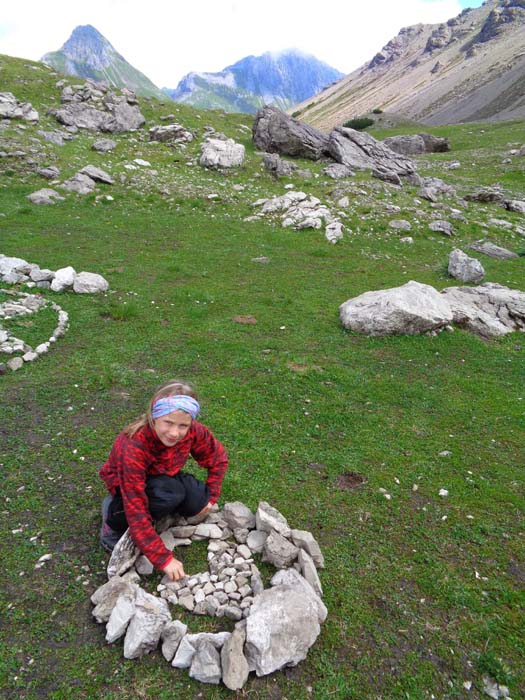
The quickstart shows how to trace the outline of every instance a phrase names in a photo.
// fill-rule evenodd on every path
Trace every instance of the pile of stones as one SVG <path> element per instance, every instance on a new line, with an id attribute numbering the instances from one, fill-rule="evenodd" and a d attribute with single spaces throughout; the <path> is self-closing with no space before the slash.
<path id="1" fill-rule="evenodd" d="M 58 304 L 49 302 L 41 296 L 20 292 L 13 292 L 12 290 L 0 289 L 0 293 L 7 294 L 13 298 L 0 304 L 0 353 L 14 355 L 6 364 L 0 363 L 0 368 L 7 366 L 10 370 L 15 371 L 21 368 L 25 362 L 31 362 L 47 352 L 57 339 L 63 336 L 68 328 L 68 314 Z M 28 316 L 41 310 L 50 304 L 58 317 L 58 323 L 48 340 L 39 344 L 34 349 L 2 326 L 1 321 Z"/>
<path id="2" fill-rule="evenodd" d="M 254 207 L 260 207 L 259 213 L 244 219 L 244 221 L 254 221 L 268 215 L 280 214 L 283 227 L 291 227 L 297 230 L 310 228 L 315 229 L 321 229 L 325 224 L 325 237 L 330 242 L 335 243 L 343 237 L 343 225 L 320 200 L 301 191 L 290 191 L 283 195 L 274 197 L 270 199 L 260 199 L 253 203 Z"/>
<path id="3" fill-rule="evenodd" d="M 77 129 L 87 129 L 112 133 L 120 133 L 140 128 L 146 121 L 139 109 L 137 97 L 133 91 L 123 88 L 118 95 L 103 84 L 87 80 L 84 84 L 74 85 L 64 85 L 63 81 L 58 82 L 57 87 L 63 87 L 61 95 L 61 107 L 57 109 L 50 109 L 47 113 L 53 116 L 63 125 Z"/>
<path id="4" fill-rule="evenodd" d="M 31 103 L 20 102 L 11 92 L 0 92 L 0 119 L 20 119 L 31 122 L 37 122 L 39 119 L 39 113 L 32 107 Z"/>
<path id="5" fill-rule="evenodd" d="M 251 671 L 261 676 L 298 663 L 304 659 L 320 632 L 320 624 L 326 619 L 327 611 L 321 599 L 322 591 L 317 569 L 324 567 L 324 559 L 318 544 L 310 532 L 291 529 L 283 515 L 266 502 L 260 502 L 255 514 L 241 502 L 226 503 L 222 511 L 214 509 L 202 523 L 191 517 L 158 526 L 164 543 L 170 549 L 207 539 L 209 570 L 173 583 L 164 576 L 157 588 L 157 595 L 146 592 L 140 585 L 140 577 L 152 572 L 153 567 L 134 545 L 128 531 L 116 545 L 108 565 L 108 581 L 92 595 L 93 615 L 98 622 L 106 624 L 106 640 L 111 643 L 124 636 L 124 658 L 137 658 L 154 650 L 161 643 L 163 656 L 175 668 L 188 669 L 190 677 L 205 683 L 223 683 L 232 690 L 242 689 Z M 169 603 L 195 614 L 223 618 L 235 622 L 234 630 L 215 633 L 189 633 L 186 624 L 172 618 Z M 278 569 L 266 590 L 253 554 L 259 554 Z"/>
<path id="6" fill-rule="evenodd" d="M 82 294 L 90 294 L 108 291 L 109 287 L 107 280 L 99 274 L 84 271 L 77 273 L 71 265 L 54 271 L 40 268 L 37 264 L 29 263 L 23 259 L 15 257 L 11 257 L 0 254 L 0 281 L 11 284 L 24 284 L 30 288 L 50 289 L 55 292 L 70 291 Z"/>

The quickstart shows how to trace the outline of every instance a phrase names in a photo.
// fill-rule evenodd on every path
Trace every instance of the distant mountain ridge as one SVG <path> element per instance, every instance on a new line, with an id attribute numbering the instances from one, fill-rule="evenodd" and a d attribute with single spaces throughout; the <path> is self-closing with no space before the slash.
<path id="1" fill-rule="evenodd" d="M 216 73 L 192 72 L 183 77 L 175 90 L 163 88 L 163 91 L 176 101 L 207 109 L 222 109 L 229 112 L 236 111 L 254 113 L 264 104 L 272 104 L 284 110 L 299 102 L 307 99 L 335 81 L 343 77 L 343 73 L 310 55 L 295 49 L 289 49 L 277 53 L 267 52 L 259 56 L 248 56 Z"/>
<path id="2" fill-rule="evenodd" d="M 467 10 L 439 25 L 416 25 L 404 28 L 368 62 L 326 90 L 295 107 L 301 120 L 327 131 L 353 117 L 360 116 L 379 109 L 386 113 L 432 125 L 477 121 L 493 121 L 525 118 L 525 0 L 486 0 L 481 7 Z"/>
<path id="3" fill-rule="evenodd" d="M 41 58 L 42 62 L 63 73 L 106 83 L 119 88 L 126 87 L 143 96 L 151 96 L 165 100 L 165 96 L 152 81 L 126 61 L 122 55 L 118 53 L 107 39 L 91 25 L 77 26 L 60 50 L 53 52 L 47 53 Z"/>

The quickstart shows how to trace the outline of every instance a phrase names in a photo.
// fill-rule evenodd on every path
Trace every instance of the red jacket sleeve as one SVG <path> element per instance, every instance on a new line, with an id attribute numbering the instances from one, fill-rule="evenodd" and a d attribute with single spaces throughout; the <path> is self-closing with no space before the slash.
<path id="1" fill-rule="evenodd" d="M 148 500 L 145 492 L 147 468 L 149 457 L 149 453 L 142 444 L 132 439 L 124 437 L 116 451 L 117 444 L 113 449 L 117 453 L 112 455 L 116 463 L 119 485 L 131 536 L 135 544 L 156 568 L 161 570 L 170 562 L 173 557 L 172 553 L 166 548 L 162 540 L 154 528 L 152 518 L 148 508 Z"/>
<path id="2" fill-rule="evenodd" d="M 222 482 L 228 466 L 228 460 L 226 452 L 223 446 L 213 435 L 210 430 L 200 423 L 194 422 L 196 434 L 195 441 L 191 448 L 190 453 L 200 466 L 208 470 L 208 475 L 206 483 L 210 491 L 210 503 L 215 504 L 218 500 L 220 495 Z"/>

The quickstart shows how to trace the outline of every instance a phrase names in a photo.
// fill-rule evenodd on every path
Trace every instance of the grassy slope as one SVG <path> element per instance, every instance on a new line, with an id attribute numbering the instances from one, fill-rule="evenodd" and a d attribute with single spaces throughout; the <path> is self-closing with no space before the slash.
<path id="1" fill-rule="evenodd" d="M 327 567 L 321 576 L 330 615 L 314 648 L 300 666 L 262 679 L 251 678 L 241 696 L 272 700 L 464 697 L 463 681 L 474 681 L 468 697 L 481 699 L 481 678 L 486 671 L 508 684 L 515 700 L 525 687 L 522 629 L 523 577 L 524 349 L 520 334 L 489 343 L 459 330 L 433 337 L 370 339 L 342 331 L 337 317 L 338 304 L 366 290 L 398 285 L 411 278 L 442 288 L 451 284 L 444 270 L 450 249 L 486 234 L 481 225 L 496 217 L 518 224 L 521 218 L 490 205 L 469 205 L 454 242 L 431 233 L 424 223 L 433 211 L 426 201 L 414 206 L 415 190 L 388 188 L 362 174 L 342 185 L 319 178 L 296 185 L 326 201 L 348 192 L 350 200 L 345 241 L 331 247 L 317 231 L 292 232 L 270 222 L 242 223 L 256 198 L 285 190 L 263 172 L 249 140 L 249 116 L 205 112 L 151 101 L 142 104 L 150 126 L 170 110 L 182 124 L 200 131 L 209 123 L 247 146 L 247 161 L 239 171 L 218 175 L 184 163 L 199 152 L 198 140 L 181 152 L 148 143 L 144 134 L 123 135 L 114 154 L 102 156 L 89 150 L 94 137 L 83 133 L 62 148 L 42 143 L 42 162 L 59 164 L 63 180 L 89 161 L 128 181 L 49 207 L 30 207 L 24 196 L 47 184 L 18 159 L 0 161 L 1 251 L 54 269 L 67 264 L 106 275 L 113 292 L 103 297 L 47 294 L 70 312 L 71 328 L 50 355 L 2 378 L 3 503 L 0 518 L 4 538 L 0 574 L 0 687 L 5 698 L 207 698 L 232 697 L 224 687 L 201 686 L 167 665 L 158 652 L 138 661 L 124 661 L 121 644 L 105 645 L 103 628 L 91 620 L 89 594 L 103 582 L 107 558 L 98 543 L 99 504 L 105 490 L 97 474 L 119 429 L 142 409 L 154 386 L 172 375 L 194 379 L 203 398 L 203 419 L 228 447 L 232 464 L 223 488 L 223 500 L 241 500 L 253 507 L 266 499 L 285 514 L 292 526 L 312 530 L 325 552 Z M 510 143 L 519 142 L 522 124 L 436 128 L 432 133 L 449 135 L 454 151 L 421 160 L 420 173 L 440 175 L 463 191 L 501 181 L 507 192 L 523 199 L 523 160 L 503 164 Z M 28 68 L 29 62 L 0 58 L 2 83 L 42 112 L 59 98 L 50 71 Z M 489 280 L 523 289 L 523 258 L 506 262 L 483 258 Z M 415 245 L 405 246 L 386 224 L 390 218 L 410 218 Z M 1 141 L 31 148 L 35 128 L 0 130 Z M 514 234 L 492 226 L 489 238 L 515 250 L 525 249 L 525 241 Z M 203 570 L 205 552 L 193 547 L 184 556 L 187 570 Z M 122 168 L 136 156 L 150 160 L 158 176 Z M 342 475 L 358 471 L 368 482 L 354 491 L 340 488 Z M 190 630 L 224 629 L 224 623 L 189 617 Z M 238 314 L 254 314 L 258 324 L 245 326 L 231 321 Z M 462 162 L 461 170 L 445 171 L 442 164 L 456 158 Z M 48 551 L 54 558 L 37 571 L 36 560 Z M 387 214 L 384 203 L 400 205 L 401 213 Z M 268 265 L 252 263 L 252 257 L 269 256 Z M 55 128 L 44 115 L 38 128 Z M 381 487 L 393 494 L 389 502 L 378 491 Z M 301 163 L 319 174 L 322 165 Z M 448 499 L 438 497 L 439 488 L 449 489 Z M 115 200 L 96 199 L 108 192 Z"/>

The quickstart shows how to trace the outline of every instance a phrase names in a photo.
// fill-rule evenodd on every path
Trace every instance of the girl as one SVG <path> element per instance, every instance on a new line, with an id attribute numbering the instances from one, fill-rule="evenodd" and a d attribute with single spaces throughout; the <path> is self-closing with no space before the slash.
<path id="1" fill-rule="evenodd" d="M 134 543 L 156 568 L 162 571 L 173 581 L 185 577 L 183 566 L 166 547 L 154 527 L 154 522 L 167 515 L 204 516 L 218 500 L 228 461 L 224 447 L 205 426 L 195 420 L 200 410 L 195 392 L 189 384 L 174 380 L 159 386 L 150 402 L 146 413 L 125 428 L 117 437 L 107 461 L 99 472 L 110 493 L 103 502 L 103 522 L 100 541 L 110 551 L 128 527 Z M 209 473 L 205 484 L 181 470 L 190 455 Z"/>

